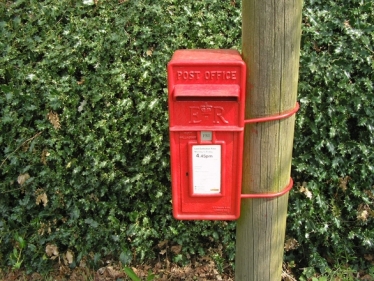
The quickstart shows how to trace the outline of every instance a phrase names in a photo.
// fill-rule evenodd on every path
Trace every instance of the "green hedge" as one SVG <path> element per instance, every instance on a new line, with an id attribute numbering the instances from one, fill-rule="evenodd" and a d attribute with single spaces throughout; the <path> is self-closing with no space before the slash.
<path id="1" fill-rule="evenodd" d="M 240 48 L 241 26 L 240 2 L 212 0 L 179 2 L 175 0 L 63 1 L 0 1 L 0 103 L 1 109 L 0 134 L 0 267 L 20 263 L 30 271 L 44 271 L 51 262 L 46 246 L 57 245 L 61 257 L 68 252 L 74 254 L 73 266 L 87 258 L 95 265 L 105 256 L 111 256 L 125 263 L 151 259 L 161 254 L 157 244 L 182 245 L 182 252 L 174 252 L 173 261 L 188 261 L 189 255 L 204 255 L 209 247 L 223 246 L 223 259 L 234 261 L 235 223 L 217 222 L 179 222 L 171 217 L 166 80 L 166 65 L 175 49 L 194 48 Z M 293 176 L 300 186 L 291 192 L 287 236 L 297 240 L 300 246 L 286 253 L 286 261 L 305 271 L 293 271 L 302 278 L 309 278 L 317 272 L 323 273 L 344 263 L 365 270 L 365 256 L 372 248 L 374 237 L 372 215 L 374 193 L 373 104 L 373 36 L 374 9 L 372 1 L 318 1 L 308 0 L 304 9 L 299 95 L 301 110 L 297 117 L 293 170 Z"/>
<path id="2" fill-rule="evenodd" d="M 233 226 L 223 222 L 179 222 L 172 218 L 171 206 L 166 81 L 166 64 L 175 50 L 185 48 L 231 48 L 238 45 L 240 34 L 240 10 L 230 2 L 216 1 L 184 1 L 183 6 L 177 1 L 31 1 L 0 1 L 1 55 L 0 61 L 1 117 L 0 127 L 1 167 L 0 212 L 1 266 L 14 265 L 22 248 L 22 258 L 28 270 L 42 270 L 49 261 L 45 251 L 47 245 L 57 245 L 60 254 L 73 253 L 77 264 L 83 258 L 90 258 L 94 262 L 109 255 L 125 263 L 153 258 L 158 254 L 157 243 L 168 240 L 169 245 L 183 245 L 182 252 L 173 256 L 176 261 L 187 260 L 186 254 L 204 254 L 211 243 L 223 243 L 233 259 L 234 245 Z M 23 239 L 28 244 L 23 249 L 17 241 Z"/>
<path id="3" fill-rule="evenodd" d="M 301 110 L 297 117 L 293 167 L 293 176 L 300 186 L 293 191 L 290 200 L 287 234 L 297 240 L 300 246 L 290 254 L 289 260 L 294 260 L 299 268 L 304 268 L 304 278 L 311 277 L 315 271 L 328 274 L 335 267 L 350 266 L 353 271 L 365 270 L 365 256 L 373 251 L 374 241 L 374 119 L 374 59 L 374 2 L 361 0 L 315 1 L 310 0 L 305 3 L 303 19 L 303 29 L 300 68 L 299 95 Z"/>

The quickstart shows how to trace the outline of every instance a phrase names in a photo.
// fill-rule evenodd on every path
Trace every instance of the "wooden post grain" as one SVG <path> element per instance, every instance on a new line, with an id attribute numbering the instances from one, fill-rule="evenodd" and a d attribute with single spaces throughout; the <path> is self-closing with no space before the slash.
<path id="1" fill-rule="evenodd" d="M 247 86 L 246 119 L 274 115 L 294 108 L 296 103 L 299 60 L 301 29 L 301 20 L 302 0 L 242 0 L 242 8 L 242 53 L 248 69 Z M 236 258 L 235 280 L 242 281 L 272 281 L 281 280 L 281 275 L 283 256 L 288 198 L 288 194 L 272 199 L 242 199 L 241 215 L 237 225 Z M 291 166 L 295 116 L 283 120 L 251 124 L 246 125 L 244 145 L 243 168 L 243 193 L 263 193 L 280 191 L 289 184 Z"/>

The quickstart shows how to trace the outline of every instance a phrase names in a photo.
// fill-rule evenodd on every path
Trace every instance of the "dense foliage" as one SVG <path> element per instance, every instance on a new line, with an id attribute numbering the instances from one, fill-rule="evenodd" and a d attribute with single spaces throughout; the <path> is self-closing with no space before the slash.
<path id="1" fill-rule="evenodd" d="M 30 271 L 43 269 L 49 258 L 74 256 L 72 266 L 84 258 L 95 262 L 108 255 L 119 258 L 123 263 L 155 257 L 158 243 L 168 241 L 167 246 L 183 245 L 182 252 L 175 251 L 174 259 L 181 262 L 189 254 L 203 254 L 212 242 L 224 243 L 233 257 L 234 239 L 230 230 L 235 227 L 224 222 L 180 222 L 172 219 L 171 208 L 166 81 L 166 65 L 174 50 L 184 48 L 230 48 L 238 44 L 240 36 L 240 10 L 234 4 L 221 1 L 185 1 L 182 6 L 176 1 L 50 1 L 20 1 L 0 2 L 1 58 L 0 80 L 1 88 L 1 121 L 0 125 L 1 169 L 0 210 L 1 266 L 23 263 Z M 23 239 L 28 246 L 21 248 L 18 239 Z"/>
<path id="2" fill-rule="evenodd" d="M 174 261 L 186 261 L 193 254 L 204 255 L 211 245 L 222 247 L 224 252 L 216 253 L 217 262 L 223 258 L 234 261 L 235 224 L 223 222 L 179 222 L 171 217 L 169 165 L 168 126 L 166 99 L 166 65 L 175 49 L 188 48 L 240 48 L 240 2 L 208 0 L 201 1 L 151 0 L 83 1 L 20 0 L 16 1 L 0 1 L 0 131 L 0 266 L 24 266 L 30 271 L 42 271 L 58 255 L 74 266 L 84 259 L 94 264 L 108 255 L 127 263 L 165 255 L 165 247 L 180 246 L 172 250 Z M 309 1 L 304 6 L 299 95 L 302 108 L 297 118 L 293 170 L 293 176 L 300 186 L 291 192 L 287 236 L 298 241 L 299 247 L 291 247 L 285 256 L 289 267 L 305 268 L 295 273 L 307 278 L 319 272 L 324 273 L 337 266 L 347 264 L 356 269 L 364 269 L 374 242 L 373 212 L 374 188 L 374 139 L 373 78 L 374 5 L 371 0 Z"/>
<path id="3" fill-rule="evenodd" d="M 288 234 L 298 240 L 300 247 L 294 252 L 301 261 L 306 277 L 310 277 L 316 269 L 323 273 L 335 266 L 352 265 L 361 268 L 363 260 L 371 260 L 370 252 L 373 252 L 374 240 L 374 226 L 373 221 L 374 211 L 374 99 L 374 1 L 355 0 L 349 1 L 311 1 L 305 3 L 303 19 L 303 31 L 300 67 L 299 97 L 302 109 L 297 119 L 293 166 L 295 179 L 301 183 L 300 192 L 296 190 L 291 196 L 289 209 Z"/>

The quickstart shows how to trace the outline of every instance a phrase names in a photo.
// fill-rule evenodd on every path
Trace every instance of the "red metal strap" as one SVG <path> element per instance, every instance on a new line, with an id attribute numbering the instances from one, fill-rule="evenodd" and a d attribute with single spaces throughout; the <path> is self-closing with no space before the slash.
<path id="1" fill-rule="evenodd" d="M 299 103 L 297 102 L 295 107 L 292 109 L 281 113 L 276 115 L 273 115 L 265 117 L 256 118 L 244 120 L 245 125 L 246 124 L 253 123 L 265 122 L 278 120 L 287 118 L 291 116 L 296 113 L 299 109 Z"/>
<path id="2" fill-rule="evenodd" d="M 281 113 L 276 115 L 273 115 L 265 117 L 256 118 L 244 120 L 244 124 L 256 123 L 272 121 L 274 121 L 287 118 L 293 115 L 299 110 L 300 106 L 298 102 L 297 102 L 295 107 L 292 109 Z M 285 194 L 291 190 L 293 186 L 293 180 L 291 177 L 289 184 L 281 191 L 276 193 L 272 193 L 250 194 L 241 194 L 241 198 L 243 199 L 250 198 L 272 198 L 279 197 Z"/>
<path id="3" fill-rule="evenodd" d="M 293 180 L 291 177 L 289 183 L 282 191 L 275 193 L 270 193 L 252 194 L 241 194 L 241 198 L 243 199 L 250 198 L 272 198 L 279 197 L 285 194 L 291 190 L 293 186 Z"/>

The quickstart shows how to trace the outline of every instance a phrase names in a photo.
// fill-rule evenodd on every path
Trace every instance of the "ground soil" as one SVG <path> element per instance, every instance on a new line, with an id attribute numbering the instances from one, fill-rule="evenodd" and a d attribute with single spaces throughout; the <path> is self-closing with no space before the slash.
<path id="1" fill-rule="evenodd" d="M 143 280 L 147 280 L 147 276 L 151 273 L 156 277 L 153 280 L 167 281 L 165 280 L 180 281 L 188 281 L 193 280 L 197 281 L 216 280 L 233 280 L 234 273 L 230 265 L 226 265 L 222 272 L 218 271 L 214 262 L 208 257 L 204 257 L 196 260 L 192 260 L 190 265 L 183 267 L 170 262 L 168 260 L 158 261 L 148 264 L 139 265 L 131 267 L 134 272 Z M 125 281 L 130 280 L 124 272 L 122 264 L 115 264 L 108 260 L 106 265 L 96 270 L 91 269 L 83 264 L 73 269 L 68 266 L 56 261 L 55 269 L 47 275 L 42 275 L 38 273 L 28 274 L 21 270 L 9 270 L 0 274 L 0 280 L 5 281 L 39 281 L 87 281 Z"/>

